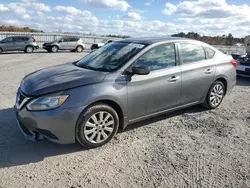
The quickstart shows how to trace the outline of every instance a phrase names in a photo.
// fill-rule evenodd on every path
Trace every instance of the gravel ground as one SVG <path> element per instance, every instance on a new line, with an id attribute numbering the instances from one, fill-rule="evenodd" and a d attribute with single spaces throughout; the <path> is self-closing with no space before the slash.
<path id="1" fill-rule="evenodd" d="M 47 188 L 51 187 L 60 188 L 69 187 L 73 188 L 82 187 L 98 187 L 102 188 L 111 187 L 160 187 L 164 188 L 171 187 L 219 187 L 250 187 L 250 79 L 239 78 L 237 85 L 225 99 L 220 108 L 212 111 L 205 111 L 202 107 L 198 106 L 150 119 L 130 126 L 124 131 L 120 131 L 112 141 L 101 148 L 86 150 L 77 145 L 58 145 L 47 141 L 33 142 L 25 140 L 16 123 L 13 108 L 16 91 L 22 78 L 27 74 L 41 68 L 79 59 L 85 53 L 61 53 L 53 54 L 40 52 L 32 54 L 17 53 L 0 55 L 0 166 L 0 187 L 7 188 Z"/>

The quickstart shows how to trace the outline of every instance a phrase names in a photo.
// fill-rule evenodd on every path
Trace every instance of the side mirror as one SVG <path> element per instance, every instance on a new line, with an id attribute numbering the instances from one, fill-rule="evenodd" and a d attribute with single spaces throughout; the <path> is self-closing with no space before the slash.
<path id="1" fill-rule="evenodd" d="M 136 66 L 138 67 L 133 67 L 132 70 L 133 73 L 139 75 L 148 75 L 150 72 L 149 68 L 146 66 Z"/>

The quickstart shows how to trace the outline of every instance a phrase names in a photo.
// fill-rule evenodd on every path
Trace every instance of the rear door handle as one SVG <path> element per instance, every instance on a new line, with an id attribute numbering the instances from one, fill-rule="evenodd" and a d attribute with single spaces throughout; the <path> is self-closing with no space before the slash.
<path id="1" fill-rule="evenodd" d="M 173 76 L 167 81 L 172 82 L 177 82 L 175 81 L 179 80 L 180 77 Z"/>
<path id="2" fill-rule="evenodd" d="M 213 71 L 214 70 L 208 69 L 207 70 L 205 73 L 207 74 L 211 74 Z"/>

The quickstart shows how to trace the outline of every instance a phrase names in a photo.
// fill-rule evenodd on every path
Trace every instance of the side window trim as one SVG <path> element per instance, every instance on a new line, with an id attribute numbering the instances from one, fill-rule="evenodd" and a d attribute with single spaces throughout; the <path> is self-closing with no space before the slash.
<path id="1" fill-rule="evenodd" d="M 165 42 L 167 43 L 163 43 L 155 45 L 154 45 L 142 54 L 136 59 L 134 61 L 127 69 L 130 73 L 133 66 L 135 66 L 136 63 L 138 59 L 139 59 L 144 55 L 153 49 L 153 48 L 164 45 L 169 45 L 173 44 L 174 45 L 175 55 L 175 65 L 174 67 L 176 67 L 180 65 L 179 57 L 178 53 L 180 53 L 176 50 L 178 50 L 177 47 L 177 43 L 175 42 Z M 170 68 L 167 68 L 163 69 L 156 70 L 150 71 L 153 72 L 165 70 Z M 173 68 L 173 67 L 169 67 L 172 68 Z M 125 72 L 127 72 L 126 70 Z"/>
<path id="2" fill-rule="evenodd" d="M 203 45 L 196 44 L 191 42 L 178 42 L 177 44 L 178 48 L 180 63 L 179 61 L 180 65 L 186 65 L 199 63 L 203 61 L 207 60 L 207 55 L 206 50 L 205 50 Z M 204 60 L 193 62 L 185 64 L 183 64 L 183 60 L 182 57 L 180 44 L 191 44 L 200 46 L 203 50 L 205 58 Z"/>

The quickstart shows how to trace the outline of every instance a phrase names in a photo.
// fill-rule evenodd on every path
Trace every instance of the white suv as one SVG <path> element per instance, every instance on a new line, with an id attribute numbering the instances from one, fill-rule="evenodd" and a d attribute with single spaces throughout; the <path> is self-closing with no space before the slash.
<path id="1" fill-rule="evenodd" d="M 43 48 L 47 50 L 49 52 L 58 52 L 58 50 L 69 50 L 78 52 L 82 52 L 85 48 L 85 44 L 83 42 L 81 38 L 77 37 L 65 37 L 58 39 L 52 42 L 46 43 L 43 44 Z"/>

